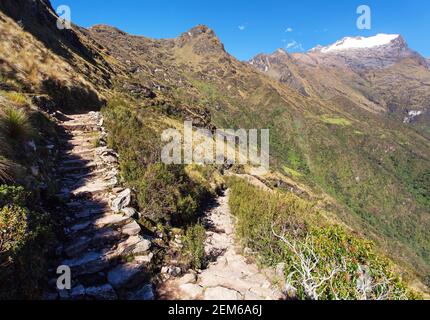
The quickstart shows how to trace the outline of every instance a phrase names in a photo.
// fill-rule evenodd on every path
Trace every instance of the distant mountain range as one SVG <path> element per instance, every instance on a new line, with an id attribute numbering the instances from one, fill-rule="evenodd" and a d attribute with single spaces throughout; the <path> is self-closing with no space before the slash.
<path id="1" fill-rule="evenodd" d="M 315 94 L 325 99 L 330 99 L 336 96 L 341 96 L 367 110 L 377 112 L 384 112 L 403 121 L 410 115 L 415 115 L 407 121 L 424 125 L 424 134 L 429 134 L 427 129 L 430 119 L 430 72 L 427 60 L 416 52 L 410 49 L 401 35 L 379 34 L 370 38 L 360 37 L 352 38 L 348 37 L 326 47 L 319 46 L 304 54 L 299 53 L 289 54 L 281 49 L 270 55 L 259 55 L 248 62 L 262 72 L 296 89 L 304 95 Z"/>

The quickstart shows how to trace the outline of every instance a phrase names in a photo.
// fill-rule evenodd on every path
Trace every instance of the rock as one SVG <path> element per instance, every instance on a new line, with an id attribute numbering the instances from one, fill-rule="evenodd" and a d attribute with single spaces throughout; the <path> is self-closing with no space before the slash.
<path id="1" fill-rule="evenodd" d="M 118 214 L 112 214 L 96 220 L 94 223 L 95 226 L 100 228 L 103 227 L 110 225 L 114 225 L 119 227 L 125 225 L 130 221 L 129 218 Z"/>
<path id="2" fill-rule="evenodd" d="M 70 297 L 70 298 L 75 300 L 80 299 L 82 299 L 85 295 L 85 290 L 84 286 L 80 285 L 74 287 L 71 292 Z"/>
<path id="3" fill-rule="evenodd" d="M 131 200 L 131 191 L 130 189 L 126 189 L 120 193 L 112 202 L 112 203 L 111 207 L 114 212 L 119 212 L 122 210 L 121 209 L 125 208 L 130 204 Z"/>
<path id="4" fill-rule="evenodd" d="M 133 255 L 140 255 L 146 253 L 151 247 L 151 243 L 150 241 L 146 239 L 142 239 L 139 243 L 137 243 L 132 251 Z"/>
<path id="5" fill-rule="evenodd" d="M 138 235 L 141 231 L 141 227 L 139 225 L 136 221 L 134 221 L 126 225 L 122 228 L 122 233 L 127 235 L 132 236 Z"/>
<path id="6" fill-rule="evenodd" d="M 187 284 L 195 284 L 197 280 L 197 276 L 195 274 L 191 273 L 184 275 L 183 277 L 178 280 L 180 281 L 178 281 L 180 285 Z"/>
<path id="7" fill-rule="evenodd" d="M 243 300 L 242 296 L 239 293 L 239 292 L 222 287 L 215 287 L 213 288 L 209 288 L 205 291 L 204 298 L 206 300 L 227 301 Z"/>
<path id="8" fill-rule="evenodd" d="M 110 284 L 105 284 L 105 285 L 97 287 L 91 287 L 86 289 L 86 295 L 91 298 L 98 300 L 117 300 L 118 298 L 116 293 L 113 288 Z"/>
<path id="9" fill-rule="evenodd" d="M 147 264 L 151 263 L 152 259 L 153 259 L 154 255 L 153 253 L 149 253 L 148 255 L 142 256 L 136 256 L 134 259 L 135 262 L 139 264 Z"/>
<path id="10" fill-rule="evenodd" d="M 182 272 L 182 270 L 178 267 L 170 266 L 168 267 L 166 266 L 162 268 L 161 271 L 162 274 L 166 274 L 175 277 L 179 276 Z"/>
<path id="11" fill-rule="evenodd" d="M 144 266 L 139 264 L 133 263 L 127 263 L 118 266 L 112 270 L 108 274 L 108 281 L 113 287 L 117 289 L 129 287 L 132 287 L 137 284 L 141 281 L 146 277 L 146 273 L 144 271 Z"/>
<path id="12" fill-rule="evenodd" d="M 121 212 L 126 216 L 130 218 L 134 218 L 138 219 L 139 218 L 139 214 L 136 209 L 129 207 L 121 209 Z"/>
<path id="13" fill-rule="evenodd" d="M 193 300 L 201 299 L 203 297 L 203 293 L 204 289 L 200 286 L 196 284 L 186 283 L 188 284 L 183 284 L 179 286 L 180 290 L 182 290 L 187 296 L 188 297 Z"/>
<path id="14" fill-rule="evenodd" d="M 133 293 L 129 293 L 127 296 L 127 299 L 130 300 L 142 300 L 144 301 L 155 300 L 155 295 L 153 290 L 153 286 L 150 284 L 148 284 L 144 286 L 139 290 Z"/>

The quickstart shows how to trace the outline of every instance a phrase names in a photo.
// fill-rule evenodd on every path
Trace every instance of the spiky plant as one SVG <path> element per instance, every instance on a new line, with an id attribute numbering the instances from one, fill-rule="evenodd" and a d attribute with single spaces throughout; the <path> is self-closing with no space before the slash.
<path id="1" fill-rule="evenodd" d="M 15 173 L 16 169 L 16 165 L 11 161 L 3 157 L 0 157 L 0 182 L 2 183 L 6 183 L 13 182 L 14 180 Z"/>
<path id="2" fill-rule="evenodd" d="M 27 114 L 21 109 L 13 107 L 6 107 L 0 114 L 0 130 L 5 139 L 12 139 L 18 141 L 22 141 L 28 138 L 34 134 L 34 130 L 30 122 Z"/>

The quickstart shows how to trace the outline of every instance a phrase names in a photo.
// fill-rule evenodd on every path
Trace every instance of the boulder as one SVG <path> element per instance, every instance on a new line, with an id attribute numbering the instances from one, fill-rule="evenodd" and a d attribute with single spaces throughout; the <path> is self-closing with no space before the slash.
<path id="1" fill-rule="evenodd" d="M 106 284 L 98 287 L 91 287 L 86 289 L 86 295 L 91 298 L 98 300 L 117 300 L 118 298 L 116 293 L 113 288 L 110 284 Z"/>
<path id="2" fill-rule="evenodd" d="M 118 194 L 118 195 L 112 202 L 112 203 L 111 207 L 113 211 L 118 213 L 119 212 L 124 208 L 128 207 L 131 201 L 131 190 L 129 189 L 125 189 L 125 190 Z"/>

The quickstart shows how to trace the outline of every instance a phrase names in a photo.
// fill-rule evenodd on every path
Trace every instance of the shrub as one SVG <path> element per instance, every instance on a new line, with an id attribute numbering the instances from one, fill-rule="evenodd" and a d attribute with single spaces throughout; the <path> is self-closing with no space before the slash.
<path id="1" fill-rule="evenodd" d="M 182 166 L 174 166 L 157 163 L 149 165 L 138 188 L 138 201 L 146 216 L 156 221 L 162 221 L 178 225 L 186 223 L 195 218 L 201 199 L 204 195 L 204 190 L 200 188 L 191 181 L 186 174 Z"/>
<path id="2" fill-rule="evenodd" d="M 205 259 L 205 249 L 204 247 L 206 239 L 206 231 L 203 225 L 199 224 L 195 224 L 195 225 L 188 227 L 183 238 L 183 242 L 184 246 L 183 251 L 183 255 L 185 259 L 185 262 L 189 268 L 197 269 L 201 269 L 204 267 Z"/>
<path id="3" fill-rule="evenodd" d="M 237 231 L 240 238 L 247 246 L 259 253 L 261 263 L 271 266 L 281 263 L 285 264 L 285 278 L 286 288 L 298 299 L 402 299 L 413 298 L 398 276 L 393 273 L 393 267 L 390 261 L 375 252 L 373 243 L 359 238 L 348 233 L 339 226 L 334 226 L 324 219 L 324 215 L 313 208 L 311 204 L 292 195 L 286 194 L 268 193 L 253 186 L 242 180 L 235 178 L 229 180 L 230 190 L 230 198 L 229 202 L 232 213 L 237 217 Z"/>
<path id="4" fill-rule="evenodd" d="M 16 186 L 0 185 L 0 207 L 1 207 L 14 204 L 17 205 L 22 206 L 26 206 L 28 201 L 29 193 L 25 191 L 23 187 L 21 186 Z"/>
<path id="5" fill-rule="evenodd" d="M 22 110 L 17 108 L 11 107 L 6 107 L 0 114 L 0 129 L 5 138 L 12 139 L 16 141 L 22 141 L 33 135 L 34 131 L 32 126 L 29 121 L 27 114 Z"/>
<path id="6" fill-rule="evenodd" d="M 4 206 L 0 211 L 0 254 L 4 255 L 3 254 L 9 251 L 12 252 L 18 251 L 19 248 L 22 247 L 25 242 L 27 237 L 28 227 L 28 210 L 22 207 L 16 205 Z M 0 265 L 5 262 L 5 258 L 0 259 Z"/>
<path id="7" fill-rule="evenodd" d="M 46 213 L 33 211 L 31 205 L 32 200 L 28 198 L 30 194 L 24 191 L 22 187 L 7 186 L 3 185 L 0 190 L 0 299 L 31 299 L 40 298 L 41 290 L 40 284 L 45 274 L 48 267 L 48 254 L 52 249 L 54 236 L 53 231 L 53 223 L 51 217 Z"/>

